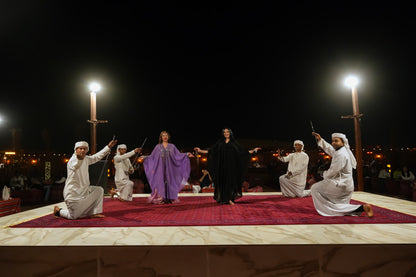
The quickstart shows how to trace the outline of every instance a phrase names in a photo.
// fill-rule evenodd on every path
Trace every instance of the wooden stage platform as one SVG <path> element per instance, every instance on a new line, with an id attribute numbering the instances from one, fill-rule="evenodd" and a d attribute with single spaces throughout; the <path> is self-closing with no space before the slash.
<path id="1" fill-rule="evenodd" d="M 51 213 L 54 205 L 50 205 L 0 218 L 0 266 L 7 272 L 6 276 L 179 276 L 205 277 L 216 276 L 340 276 L 416 276 L 416 224 L 383 224 L 287 225 L 231 226 L 145 227 L 78 228 L 10 228 L 9 226 Z M 416 216 L 416 202 L 362 192 L 354 192 L 353 199 Z M 266 194 L 275 195 L 281 193 L 246 193 L 249 194 Z M 187 193 L 180 196 L 196 196 L 193 194 Z M 141 194 L 134 197 L 148 197 Z"/>

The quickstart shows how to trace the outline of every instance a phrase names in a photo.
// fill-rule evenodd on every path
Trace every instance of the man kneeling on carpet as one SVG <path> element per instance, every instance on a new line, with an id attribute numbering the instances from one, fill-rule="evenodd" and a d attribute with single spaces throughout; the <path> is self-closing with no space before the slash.
<path id="1" fill-rule="evenodd" d="M 365 212 L 368 217 L 373 217 L 373 212 L 372 208 L 369 204 L 359 205 L 354 205 L 349 203 L 354 189 L 354 185 L 352 173 L 356 166 L 356 160 L 349 147 L 348 140 L 344 134 L 336 133 L 332 133 L 332 145 L 327 142 L 317 133 L 313 132 L 312 135 L 316 137 L 318 144 L 326 153 L 332 157 L 330 168 L 323 173 L 323 180 L 314 184 L 311 189 L 311 194 L 315 208 L 320 215 L 325 216 L 357 215 Z"/>
<path id="2" fill-rule="evenodd" d="M 124 143 L 117 146 L 117 153 L 114 157 L 115 177 L 115 184 L 117 188 L 116 190 L 110 190 L 111 198 L 117 197 L 119 201 L 132 201 L 133 187 L 134 183 L 129 178 L 129 174 L 133 174 L 134 170 L 129 158 L 136 154 L 141 152 L 142 148 L 137 148 L 127 153 L 127 147 Z"/>
<path id="3" fill-rule="evenodd" d="M 281 189 L 283 196 L 288 197 L 305 197 L 310 195 L 310 190 L 305 190 L 308 169 L 309 157 L 304 151 L 304 143 L 300 140 L 295 140 L 293 147 L 295 148 L 295 152 L 288 155 L 289 156 L 282 157 L 278 153 L 278 159 L 283 162 L 288 162 L 287 173 L 279 177 L 279 181 Z"/>
<path id="4" fill-rule="evenodd" d="M 85 156 L 89 150 L 88 142 L 80 141 L 76 143 L 74 148 L 75 152 L 68 162 L 67 165 L 67 177 L 63 193 L 67 209 L 63 209 L 56 206 L 54 208 L 54 215 L 69 219 L 76 219 L 84 217 L 105 217 L 102 213 L 103 207 L 103 197 L 104 191 L 102 187 L 94 186 L 90 186 L 88 166 L 101 160 L 106 154 L 110 152 L 112 147 L 117 143 L 117 140 L 113 140 L 99 152 L 91 156 Z"/>

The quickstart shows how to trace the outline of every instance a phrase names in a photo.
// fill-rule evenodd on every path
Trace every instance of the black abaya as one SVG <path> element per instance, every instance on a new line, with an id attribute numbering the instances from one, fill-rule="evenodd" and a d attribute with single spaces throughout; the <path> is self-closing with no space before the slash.
<path id="1" fill-rule="evenodd" d="M 218 141 L 208 152 L 208 169 L 213 179 L 215 189 L 214 194 L 214 199 L 219 203 L 229 203 L 230 200 L 234 202 L 234 201 L 242 196 L 242 184 L 244 175 L 248 166 L 248 151 L 244 149 L 233 139 L 227 143 L 223 140 Z"/>

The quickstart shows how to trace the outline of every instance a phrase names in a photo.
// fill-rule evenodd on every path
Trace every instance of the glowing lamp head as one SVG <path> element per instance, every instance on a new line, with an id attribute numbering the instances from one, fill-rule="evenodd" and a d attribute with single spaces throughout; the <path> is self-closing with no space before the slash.
<path id="1" fill-rule="evenodd" d="M 344 80 L 344 84 L 348 87 L 353 88 L 357 86 L 359 82 L 359 79 L 355 76 L 349 76 Z"/>
<path id="2" fill-rule="evenodd" d="M 89 85 L 89 90 L 94 93 L 95 93 L 101 90 L 101 85 L 98 83 L 94 82 Z"/>

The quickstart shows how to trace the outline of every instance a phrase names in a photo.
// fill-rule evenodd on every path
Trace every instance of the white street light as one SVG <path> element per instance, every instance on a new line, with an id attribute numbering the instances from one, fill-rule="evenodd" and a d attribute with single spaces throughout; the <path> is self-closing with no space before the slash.
<path id="1" fill-rule="evenodd" d="M 109 121 L 105 120 L 97 120 L 96 109 L 96 92 L 100 91 L 101 90 L 101 86 L 98 82 L 93 82 L 89 84 L 89 86 L 91 103 L 90 114 L 91 115 L 90 120 L 86 121 L 91 124 L 91 141 L 90 150 L 91 154 L 95 154 L 96 152 L 97 145 L 96 140 L 96 132 L 97 134 L 96 128 L 97 124 L 102 123 L 106 123 Z"/>
<path id="2" fill-rule="evenodd" d="M 354 88 L 358 85 L 359 81 L 358 77 L 354 76 L 349 76 L 344 80 L 344 84 L 348 87 L 350 88 Z"/>
<path id="3" fill-rule="evenodd" d="M 362 150 L 361 133 L 360 118 L 364 115 L 359 113 L 359 109 L 358 96 L 357 87 L 359 80 L 357 76 L 350 75 L 344 80 L 344 84 L 351 89 L 352 93 L 353 115 L 347 116 L 342 116 L 342 118 L 353 118 L 354 120 L 355 141 L 356 145 L 357 172 L 358 190 L 363 191 L 364 190 L 363 171 Z"/>
<path id="4" fill-rule="evenodd" d="M 96 82 L 92 82 L 91 84 L 90 82 L 89 89 L 92 93 L 95 93 L 101 90 L 101 86 L 100 84 Z"/>

